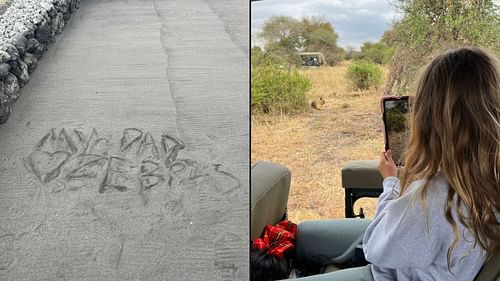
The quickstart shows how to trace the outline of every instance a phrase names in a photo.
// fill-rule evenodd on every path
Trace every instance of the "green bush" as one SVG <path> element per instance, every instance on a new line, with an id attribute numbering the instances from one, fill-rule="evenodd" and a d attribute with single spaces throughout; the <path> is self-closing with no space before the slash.
<path id="1" fill-rule="evenodd" d="M 406 130 L 407 124 L 406 114 L 402 112 L 394 110 L 388 110 L 386 114 L 387 123 L 390 124 L 391 131 L 396 132 L 403 132 Z"/>
<path id="2" fill-rule="evenodd" d="M 375 43 L 369 42 L 365 42 L 361 48 L 361 51 L 357 57 L 357 59 L 362 60 L 373 62 L 379 64 L 385 64 L 389 63 L 394 53 L 394 49 L 381 42 Z"/>
<path id="3" fill-rule="evenodd" d="M 266 65 L 268 66 L 252 67 L 251 90 L 251 103 L 253 111 L 275 114 L 278 113 L 288 113 L 302 111 L 307 108 L 307 102 L 305 94 L 311 87 L 311 83 L 307 78 L 303 76 L 295 69 L 287 69 L 272 65 Z"/>
<path id="4" fill-rule="evenodd" d="M 356 89 L 368 89 L 371 87 L 376 87 L 380 85 L 382 81 L 382 72 L 380 68 L 376 64 L 368 62 L 360 61 L 362 62 L 357 62 L 349 66 L 346 72 L 346 78 L 352 82 Z"/>
<path id="5" fill-rule="evenodd" d="M 264 52 L 261 48 L 257 47 L 253 47 L 251 50 L 251 66 L 254 67 L 264 66 L 272 64 L 273 65 L 287 65 L 289 64 L 285 58 L 274 52 L 267 52 L 269 53 Z M 295 58 L 291 54 L 289 59 Z M 296 59 L 300 60 L 300 56 L 299 58 L 298 54 Z"/>

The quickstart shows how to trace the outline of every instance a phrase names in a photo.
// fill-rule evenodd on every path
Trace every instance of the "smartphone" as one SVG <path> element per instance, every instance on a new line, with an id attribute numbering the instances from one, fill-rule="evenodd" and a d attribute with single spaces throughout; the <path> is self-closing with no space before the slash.
<path id="1" fill-rule="evenodd" d="M 393 159 L 397 166 L 404 166 L 404 151 L 409 133 L 408 126 L 408 122 L 410 110 L 410 96 L 386 96 L 381 99 L 381 105 L 384 128 L 385 150 L 391 150 Z"/>

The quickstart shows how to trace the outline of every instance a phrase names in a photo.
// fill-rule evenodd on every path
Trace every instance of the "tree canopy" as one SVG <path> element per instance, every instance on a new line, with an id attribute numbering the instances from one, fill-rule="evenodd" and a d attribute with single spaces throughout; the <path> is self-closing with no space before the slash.
<path id="1" fill-rule="evenodd" d="M 284 16 L 274 16 L 264 23 L 261 35 L 265 41 L 265 49 L 267 53 L 274 53 L 282 57 L 290 64 L 296 64 L 300 62 L 299 52 L 303 50 L 304 45 L 304 41 L 302 36 L 303 32 L 303 27 L 300 21 L 290 17 Z"/>
<path id="2" fill-rule="evenodd" d="M 379 64 L 384 64 L 389 63 L 394 53 L 394 49 L 388 46 L 383 42 L 364 42 L 362 46 L 361 45 L 361 50 L 359 54 L 357 54 L 357 59 L 367 60 Z"/>
<path id="3" fill-rule="evenodd" d="M 330 22 L 323 18 L 318 16 L 305 17 L 299 20 L 286 16 L 274 16 L 264 23 L 261 35 L 265 42 L 265 53 L 271 52 L 284 58 L 290 64 L 300 64 L 300 60 L 299 53 L 303 51 L 314 52 L 322 52 L 328 64 L 333 65 L 343 58 L 344 54 L 344 50 L 337 46 L 337 42 L 338 36 Z"/>
<path id="4" fill-rule="evenodd" d="M 318 16 L 312 16 L 310 17 L 305 17 L 302 19 L 304 44 L 305 51 L 316 52 L 321 52 L 323 53 L 328 64 L 333 65 L 344 58 L 344 50 L 338 47 L 337 44 L 338 35 L 329 21 L 322 17 Z"/>
<path id="5" fill-rule="evenodd" d="M 500 51 L 500 23 L 498 6 L 491 0 L 398 0 L 394 3 L 402 15 L 401 19 L 395 22 L 392 29 L 384 33 L 382 41 L 390 46 L 394 47 L 396 50 L 391 62 L 389 77 L 385 90 L 385 94 L 405 94 L 414 80 L 417 70 L 427 63 L 435 54 L 449 48 L 470 45 L 482 47 L 494 52 L 498 55 Z"/>

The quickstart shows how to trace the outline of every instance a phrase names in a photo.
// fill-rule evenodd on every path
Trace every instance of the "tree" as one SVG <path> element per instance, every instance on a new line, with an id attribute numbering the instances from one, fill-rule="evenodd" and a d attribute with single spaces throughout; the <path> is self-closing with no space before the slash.
<path id="1" fill-rule="evenodd" d="M 337 46 L 338 35 L 329 21 L 322 17 L 318 16 L 312 16 L 308 17 L 304 17 L 302 20 L 305 51 L 317 52 L 321 52 L 324 54 L 326 62 L 331 65 L 333 65 L 344 58 L 345 54 L 345 51 Z"/>
<path id="2" fill-rule="evenodd" d="M 345 50 L 345 54 L 344 59 L 347 60 L 356 59 L 358 57 L 360 52 L 356 50 L 353 46 L 346 46 Z"/>
<path id="3" fill-rule="evenodd" d="M 266 53 L 274 53 L 284 58 L 290 66 L 296 64 L 300 63 L 299 52 L 303 50 L 304 44 L 304 39 L 302 38 L 303 28 L 301 22 L 293 18 L 285 16 L 274 16 L 264 23 L 261 35 L 266 41 L 265 47 Z"/>
<path id="4" fill-rule="evenodd" d="M 371 43 L 373 42 L 365 42 L 361 48 L 361 51 L 357 57 L 357 59 L 361 59 L 370 61 L 379 64 L 385 64 L 389 62 L 392 57 L 394 53 L 394 49 L 388 46 L 383 42 Z"/>
<path id="5" fill-rule="evenodd" d="M 287 64 L 287 61 L 283 58 L 273 52 L 267 51 L 262 50 L 259 46 L 254 46 L 251 50 L 251 66 L 254 67 L 270 65 L 270 64 L 275 65 L 283 65 Z"/>
<path id="6" fill-rule="evenodd" d="M 396 50 L 391 62 L 389 76 L 385 89 L 385 94 L 405 94 L 413 81 L 417 70 L 427 63 L 436 53 L 448 48 L 469 45 L 475 45 L 489 49 L 499 55 L 500 49 L 500 22 L 498 5 L 494 4 L 492 0 L 396 0 L 396 5 L 403 17 L 394 23 L 392 29 L 384 34 L 382 41 Z"/>
<path id="7" fill-rule="evenodd" d="M 274 16 L 264 23 L 261 36 L 265 41 L 265 51 L 263 56 L 266 60 L 270 57 L 281 57 L 290 65 L 298 65 L 302 63 L 299 53 L 303 51 L 318 52 L 322 52 L 328 64 L 332 65 L 345 58 L 345 51 L 337 46 L 337 42 L 338 36 L 331 24 L 324 18 L 317 16 L 305 17 L 300 21 L 291 17 L 283 16 Z"/>

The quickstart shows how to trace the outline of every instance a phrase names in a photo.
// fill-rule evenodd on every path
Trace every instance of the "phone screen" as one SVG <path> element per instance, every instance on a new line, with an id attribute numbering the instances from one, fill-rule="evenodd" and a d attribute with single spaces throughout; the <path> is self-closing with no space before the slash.
<path id="1" fill-rule="evenodd" d="M 410 110 L 409 97 L 403 97 L 395 99 L 388 99 L 383 101 L 384 111 L 383 115 L 385 128 L 386 140 L 386 150 L 390 149 L 392 152 L 392 156 L 397 166 L 403 166 L 404 152 L 408 135 L 408 118 Z"/>

